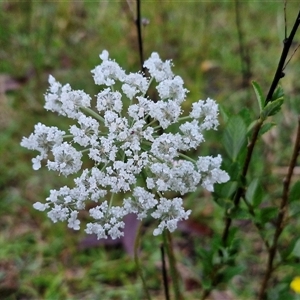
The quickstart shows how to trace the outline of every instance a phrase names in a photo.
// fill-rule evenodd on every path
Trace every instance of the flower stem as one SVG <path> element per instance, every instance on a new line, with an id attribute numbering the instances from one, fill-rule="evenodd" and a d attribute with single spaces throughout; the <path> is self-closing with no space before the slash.
<path id="1" fill-rule="evenodd" d="M 197 162 L 192 158 L 184 154 L 180 153 L 178 153 L 179 156 L 185 159 L 190 161 L 194 164 Z"/>
<path id="2" fill-rule="evenodd" d="M 104 123 L 105 122 L 103 117 L 101 116 L 93 110 L 87 107 L 80 107 L 81 110 L 86 113 L 90 115 L 102 123 Z"/>
<path id="3" fill-rule="evenodd" d="M 173 249 L 172 242 L 172 238 L 171 234 L 168 230 L 164 230 L 163 235 L 163 239 L 167 253 L 169 261 L 170 271 L 172 281 L 173 285 L 174 293 L 175 300 L 181 300 L 184 298 L 183 297 L 180 290 L 179 279 L 178 272 L 176 266 L 176 262 Z"/>
<path id="4" fill-rule="evenodd" d="M 165 294 L 165 298 L 166 300 L 170 300 L 169 289 L 168 279 L 167 274 L 167 270 L 165 258 L 165 246 L 163 245 L 161 245 L 161 252 L 162 266 L 163 282 Z"/>
<path id="5" fill-rule="evenodd" d="M 140 263 L 139 258 L 139 249 L 141 237 L 142 226 L 142 222 L 140 222 L 139 226 L 135 240 L 134 247 L 134 258 L 138 273 L 142 281 L 143 289 L 147 300 L 151 300 L 151 297 L 148 289 L 146 283 L 143 273 Z"/>
<path id="6" fill-rule="evenodd" d="M 115 193 L 111 193 L 111 195 L 109 203 L 109 208 L 111 208 L 113 203 L 113 200 Z"/>
<path id="7" fill-rule="evenodd" d="M 192 119 L 189 115 L 187 116 L 185 116 L 178 118 L 178 122 L 182 122 L 183 121 Z"/>

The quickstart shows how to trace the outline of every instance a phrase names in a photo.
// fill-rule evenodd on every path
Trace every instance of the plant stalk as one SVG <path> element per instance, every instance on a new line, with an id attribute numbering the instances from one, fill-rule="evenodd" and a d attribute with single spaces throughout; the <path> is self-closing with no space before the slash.
<path id="1" fill-rule="evenodd" d="M 163 284 L 164 284 L 165 298 L 166 300 L 170 300 L 169 289 L 168 279 L 167 272 L 167 268 L 165 258 L 165 250 L 164 245 L 161 245 L 161 252 L 162 266 Z"/>
<path id="2" fill-rule="evenodd" d="M 265 104 L 266 104 L 272 100 L 272 97 L 277 86 L 280 80 L 285 74 L 283 73 L 285 66 L 285 62 L 291 46 L 295 35 L 300 24 L 300 11 L 299 9 L 298 15 L 288 38 L 285 38 L 283 42 L 283 50 L 275 73 L 274 78 L 266 98 Z"/>
<path id="3" fill-rule="evenodd" d="M 148 289 L 146 283 L 140 263 L 139 256 L 139 249 L 141 237 L 142 227 L 142 222 L 140 222 L 139 226 L 135 240 L 134 247 L 134 258 L 138 273 L 142 281 L 143 289 L 147 300 L 151 300 L 151 297 Z"/>
<path id="4" fill-rule="evenodd" d="M 141 16 L 141 1 L 139 0 L 136 1 L 137 5 L 137 14 L 136 12 L 137 17 L 135 21 L 137 29 L 138 41 L 139 51 L 140 59 L 141 71 L 145 74 L 144 62 L 143 47 L 142 32 L 141 27 L 142 23 Z"/>
<path id="5" fill-rule="evenodd" d="M 300 23 L 300 9 L 298 15 L 295 21 L 294 25 L 288 38 L 285 38 L 282 53 L 278 64 L 277 69 L 270 87 L 270 89 L 266 98 L 265 105 L 272 99 L 274 93 L 279 81 L 283 76 L 282 74 L 287 56 L 293 40 Z M 251 159 L 253 151 L 256 141 L 258 137 L 259 131 L 263 123 L 259 118 L 255 127 L 253 133 L 250 143 L 247 147 L 247 155 L 244 164 L 241 176 L 242 181 L 246 177 Z M 230 216 L 226 216 L 225 221 L 225 226 L 222 237 L 223 245 L 226 246 L 230 228 L 231 226 L 232 220 Z M 244 192 L 244 186 L 239 186 L 235 194 L 233 199 L 235 206 L 238 206 L 241 198 Z"/>
<path id="6" fill-rule="evenodd" d="M 274 262 L 277 251 L 278 243 L 281 234 L 284 229 L 284 225 L 287 211 L 288 211 L 288 205 L 289 191 L 294 168 L 295 168 L 300 149 L 300 115 L 298 118 L 298 126 L 296 139 L 292 156 L 289 165 L 287 174 L 283 182 L 283 189 L 281 202 L 280 207 L 277 218 L 275 234 L 274 235 L 272 244 L 268 251 L 268 259 L 266 271 L 264 276 L 258 298 L 258 300 L 265 300 L 268 283 L 274 270 Z"/>
<path id="7" fill-rule="evenodd" d="M 183 297 L 180 290 L 179 279 L 178 270 L 177 272 L 175 256 L 174 254 L 172 242 L 172 238 L 171 234 L 168 230 L 164 230 L 163 234 L 163 238 L 169 261 L 170 273 L 173 285 L 174 294 L 175 300 L 183 300 Z"/>

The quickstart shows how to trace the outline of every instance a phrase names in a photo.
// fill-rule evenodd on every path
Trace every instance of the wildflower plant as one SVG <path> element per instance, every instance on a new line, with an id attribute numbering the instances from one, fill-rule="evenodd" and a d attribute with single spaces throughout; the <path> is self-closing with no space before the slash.
<path id="1" fill-rule="evenodd" d="M 220 169 L 222 160 L 220 155 L 216 156 L 199 157 L 195 160 L 188 155 L 190 150 L 196 150 L 204 140 L 204 131 L 212 129 L 216 130 L 218 125 L 218 105 L 210 98 L 193 103 L 190 113 L 183 115 L 182 105 L 188 91 L 184 88 L 182 78 L 173 74 L 171 60 L 162 61 L 157 53 L 153 53 L 144 63 L 150 76 L 140 73 L 127 73 L 114 61 L 109 58 L 109 54 L 105 49 L 100 56 L 102 62 L 92 72 L 95 83 L 103 87 L 96 96 L 95 107 L 91 108 L 92 98 L 82 90 L 73 90 L 69 84 L 63 85 L 49 75 L 50 88 L 45 95 L 45 109 L 74 120 L 76 124 L 69 127 L 68 133 L 55 127 L 51 127 L 38 123 L 29 137 L 22 140 L 21 146 L 40 152 L 32 159 L 33 169 L 38 170 L 44 161 L 48 169 L 65 176 L 76 174 L 73 187 L 64 186 L 57 190 L 52 189 L 45 203 L 35 202 L 34 208 L 41 211 L 46 211 L 49 218 L 54 222 L 67 220 L 69 228 L 80 230 L 79 210 L 84 210 L 88 201 L 95 202 L 95 206 L 89 210 L 91 220 L 86 226 L 85 231 L 89 234 L 96 234 L 98 239 L 110 237 L 115 239 L 123 236 L 124 216 L 132 212 L 141 220 L 150 216 L 158 221 L 158 225 L 152 234 L 159 235 L 167 228 L 172 233 L 177 227 L 178 221 L 187 219 L 192 211 L 183 208 L 183 197 L 167 198 L 171 191 L 182 196 L 197 189 L 200 185 L 209 191 L 214 191 L 214 183 L 223 183 L 229 180 L 228 174 Z M 148 88 L 154 84 L 159 100 L 155 101 L 147 95 Z M 90 159 L 92 167 L 84 168 L 83 157 Z M 177 124 L 178 132 L 174 133 L 170 130 L 170 126 Z M 121 204 L 115 200 L 123 199 Z M 113 197 L 119 193 L 122 197 Z"/>

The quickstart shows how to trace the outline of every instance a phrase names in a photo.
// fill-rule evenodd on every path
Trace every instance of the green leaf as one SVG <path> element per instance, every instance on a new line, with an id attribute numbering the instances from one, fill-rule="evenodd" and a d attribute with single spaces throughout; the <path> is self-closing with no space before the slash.
<path id="1" fill-rule="evenodd" d="M 209 251 L 205 249 L 200 248 L 198 249 L 197 247 L 197 253 L 202 260 L 203 258 L 203 263 L 205 262 L 210 264 L 210 266 L 212 266 L 212 262 L 211 264 L 212 259 L 212 255 L 211 251 Z"/>
<path id="2" fill-rule="evenodd" d="M 291 202 L 299 200 L 300 202 L 300 181 L 296 181 L 298 182 L 295 182 L 291 189 L 289 196 L 289 201 Z"/>
<path id="3" fill-rule="evenodd" d="M 263 95 L 263 94 L 262 90 L 260 86 L 257 82 L 253 81 L 252 80 L 252 85 L 255 92 L 259 107 L 259 111 L 262 112 L 264 107 L 265 99 Z"/>
<path id="4" fill-rule="evenodd" d="M 237 162 L 231 162 L 230 160 L 230 164 L 224 163 L 224 165 L 223 169 L 228 173 L 230 177 L 230 181 L 238 181 L 240 177 L 241 167 L 240 163 L 236 161 Z M 218 186 L 220 185 L 216 185 L 216 187 Z"/>
<path id="5" fill-rule="evenodd" d="M 246 194 L 245 196 L 248 203 L 254 207 L 255 207 L 259 206 L 263 199 L 264 195 L 263 191 L 258 178 L 255 178 L 250 184 L 247 189 Z"/>
<path id="6" fill-rule="evenodd" d="M 300 239 L 298 239 L 295 244 L 295 245 L 291 254 L 295 257 L 296 257 L 300 258 Z"/>
<path id="7" fill-rule="evenodd" d="M 229 182 L 222 184 L 217 185 L 213 194 L 216 198 L 222 198 L 226 199 L 227 198 L 231 198 L 231 197 L 236 190 L 237 188 L 237 182 L 235 181 L 229 181 Z"/>
<path id="8" fill-rule="evenodd" d="M 222 120 L 226 123 L 228 122 L 229 116 L 230 115 L 229 111 L 225 109 L 223 105 L 220 104 L 219 106 L 219 110 Z"/>
<path id="9" fill-rule="evenodd" d="M 212 238 L 210 244 L 210 246 L 212 253 L 218 253 L 219 250 L 222 245 L 223 244 L 221 235 L 216 232 L 215 233 Z"/>
<path id="10" fill-rule="evenodd" d="M 291 291 L 290 287 L 290 283 L 292 279 L 290 278 L 289 282 L 286 282 L 286 280 L 282 279 L 275 285 L 269 288 L 267 294 L 268 294 L 268 298 L 266 299 L 279 300 L 283 300 L 281 299 L 288 300 L 296 300 L 295 296 Z"/>
<path id="11" fill-rule="evenodd" d="M 251 112 L 249 108 L 244 108 L 239 111 L 238 115 L 241 116 L 246 126 L 249 127 L 252 122 L 252 118 L 251 116 L 252 110 Z"/>
<path id="12" fill-rule="evenodd" d="M 210 273 L 213 267 L 213 252 L 210 250 L 201 249 L 199 246 L 197 249 L 197 254 L 201 261 L 204 273 Z"/>
<path id="13" fill-rule="evenodd" d="M 233 209 L 234 205 L 233 201 L 231 199 L 227 198 L 215 197 L 214 199 L 215 203 L 225 210 L 225 211 Z"/>
<path id="14" fill-rule="evenodd" d="M 238 228 L 231 228 L 229 231 L 228 237 L 227 240 L 227 245 L 234 245 L 232 244 L 236 245 L 235 240 L 236 242 L 236 235 L 239 230 Z"/>
<path id="15" fill-rule="evenodd" d="M 290 218 L 296 218 L 296 217 L 298 218 L 300 214 L 300 202 L 298 201 L 293 201 L 289 203 L 289 212 L 290 212 L 289 214 Z"/>
<path id="16" fill-rule="evenodd" d="M 210 290 L 212 286 L 212 282 L 210 278 L 208 276 L 204 276 L 201 280 L 201 283 L 204 290 Z"/>
<path id="17" fill-rule="evenodd" d="M 257 216 L 258 220 L 256 220 L 260 223 L 264 224 L 270 221 L 276 217 L 279 209 L 276 207 L 267 207 L 259 210 Z"/>
<path id="18" fill-rule="evenodd" d="M 274 115 L 278 112 L 279 112 L 282 105 L 284 101 L 284 98 L 282 97 L 270 102 L 266 105 L 261 113 L 261 116 L 264 121 L 267 117 Z"/>
<path id="19" fill-rule="evenodd" d="M 261 136 L 267 132 L 277 124 L 273 122 L 271 123 L 264 123 L 261 128 L 259 132 L 259 136 Z"/>
<path id="20" fill-rule="evenodd" d="M 273 101 L 279 98 L 283 98 L 284 96 L 284 92 L 281 86 L 278 86 L 274 93 L 273 94 L 271 102 L 272 101 Z"/>
<path id="21" fill-rule="evenodd" d="M 236 160 L 243 146 L 245 145 L 247 132 L 247 128 L 244 121 L 242 117 L 238 115 L 235 115 L 230 117 L 226 125 L 226 128 L 223 137 L 223 144 L 230 158 L 234 161 Z"/>
<path id="22" fill-rule="evenodd" d="M 240 207 L 235 207 L 231 210 L 230 215 L 230 216 L 232 219 L 243 220 L 247 220 L 251 218 L 250 214 L 249 214 L 248 210 Z"/>
<path id="23" fill-rule="evenodd" d="M 234 276 L 239 275 L 245 270 L 245 267 L 243 266 L 233 266 L 231 267 L 227 267 L 222 273 L 222 282 L 227 283 L 231 280 Z"/>
<path id="24" fill-rule="evenodd" d="M 280 254 L 283 259 L 285 259 L 289 258 L 289 257 L 292 253 L 294 249 L 297 242 L 297 241 L 295 238 L 294 240 L 289 242 L 286 246 L 281 252 Z"/>
<path id="25" fill-rule="evenodd" d="M 257 123 L 257 120 L 252 121 L 248 126 L 247 131 L 249 134 Z"/>

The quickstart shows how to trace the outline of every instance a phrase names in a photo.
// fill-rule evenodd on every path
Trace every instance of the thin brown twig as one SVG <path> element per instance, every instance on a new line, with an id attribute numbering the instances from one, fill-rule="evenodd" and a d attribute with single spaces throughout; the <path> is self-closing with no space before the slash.
<path id="1" fill-rule="evenodd" d="M 298 15 L 295 21 L 294 25 L 288 38 L 284 40 L 282 53 L 272 82 L 268 93 L 265 102 L 265 106 L 272 98 L 279 81 L 283 76 L 283 68 L 290 48 L 295 35 L 300 23 L 300 9 Z M 245 181 L 248 170 L 255 145 L 259 135 L 259 132 L 264 122 L 259 118 L 254 128 L 252 136 L 249 143 L 247 147 L 247 152 L 245 160 L 243 165 L 243 169 L 240 178 L 240 184 Z M 225 224 L 222 236 L 222 241 L 223 247 L 227 247 L 228 239 L 232 223 L 232 219 L 226 211 Z M 244 185 L 240 185 L 237 190 L 233 197 L 233 200 L 235 207 L 238 207 L 240 202 L 241 197 L 244 195 L 245 189 Z M 206 296 L 209 296 L 210 292 L 206 293 Z M 215 282 L 214 286 L 219 283 Z M 271 251 L 271 246 L 268 250 Z"/>
<path id="2" fill-rule="evenodd" d="M 287 0 L 285 0 L 284 3 L 284 17 L 285 31 L 285 40 L 287 37 L 287 25 L 286 12 Z"/>
<path id="3" fill-rule="evenodd" d="M 137 6 L 136 4 L 137 11 L 136 15 L 137 15 L 136 21 L 135 21 L 137 28 L 138 41 L 140 60 L 141 70 L 145 75 L 144 61 L 143 44 L 142 35 L 142 31 L 141 26 L 142 28 L 141 11 L 141 1 L 139 0 L 137 0 Z"/>
<path id="4" fill-rule="evenodd" d="M 134 10 L 133 10 L 131 2 L 133 1 L 127 0 L 126 1 L 128 6 L 131 13 L 133 17 L 134 22 L 136 18 L 135 15 Z"/>
<path id="5" fill-rule="evenodd" d="M 295 21 L 294 25 L 288 38 L 284 42 L 282 53 L 278 65 L 277 70 L 275 74 L 269 91 L 265 102 L 265 106 L 271 100 L 279 81 L 282 76 L 282 69 L 283 67 L 296 32 L 300 23 L 300 9 L 298 15 Z M 250 142 L 247 147 L 247 152 L 246 157 L 244 163 L 242 172 L 240 178 L 242 183 L 246 177 L 254 148 L 258 138 L 259 132 L 263 123 L 259 118 L 254 128 L 252 136 Z M 225 218 L 225 225 L 224 230 L 222 236 L 223 246 L 226 247 L 230 229 L 232 222 L 231 218 L 228 214 Z M 239 205 L 240 200 L 244 193 L 245 187 L 243 186 L 239 186 L 234 196 L 233 200 L 236 207 Z"/>
<path id="6" fill-rule="evenodd" d="M 300 47 L 300 43 L 295 49 L 294 51 L 284 66 L 283 69 L 284 70 L 287 66 L 299 48 Z"/>
<path id="7" fill-rule="evenodd" d="M 292 156 L 289 165 L 287 174 L 283 182 L 283 189 L 281 202 L 280 207 L 277 218 L 275 234 L 274 233 L 272 244 L 268 252 L 268 259 L 266 271 L 262 283 L 258 298 L 258 300 L 262 300 L 265 299 L 266 290 L 271 276 L 274 270 L 274 260 L 277 252 L 278 242 L 282 232 L 284 229 L 284 224 L 288 207 L 289 191 L 294 168 L 295 168 L 300 149 L 300 115 L 298 118 L 298 126 L 296 139 Z"/>
<path id="8" fill-rule="evenodd" d="M 266 98 L 265 104 L 266 104 L 272 100 L 272 97 L 277 86 L 280 80 L 284 75 L 283 70 L 288 53 L 295 35 L 300 24 L 300 11 L 299 9 L 298 15 L 296 19 L 293 27 L 290 33 L 289 37 L 285 38 L 283 42 L 283 49 L 273 80 Z"/>
<path id="9" fill-rule="evenodd" d="M 250 58 L 248 54 L 249 54 L 246 47 L 245 48 L 244 38 L 244 34 L 242 28 L 240 12 L 241 11 L 240 6 L 241 5 L 240 0 L 235 0 L 235 17 L 237 32 L 238 34 L 239 52 L 241 62 L 242 80 L 242 87 L 247 87 L 249 83 L 249 81 L 252 75 L 251 71 L 250 62 Z"/>

